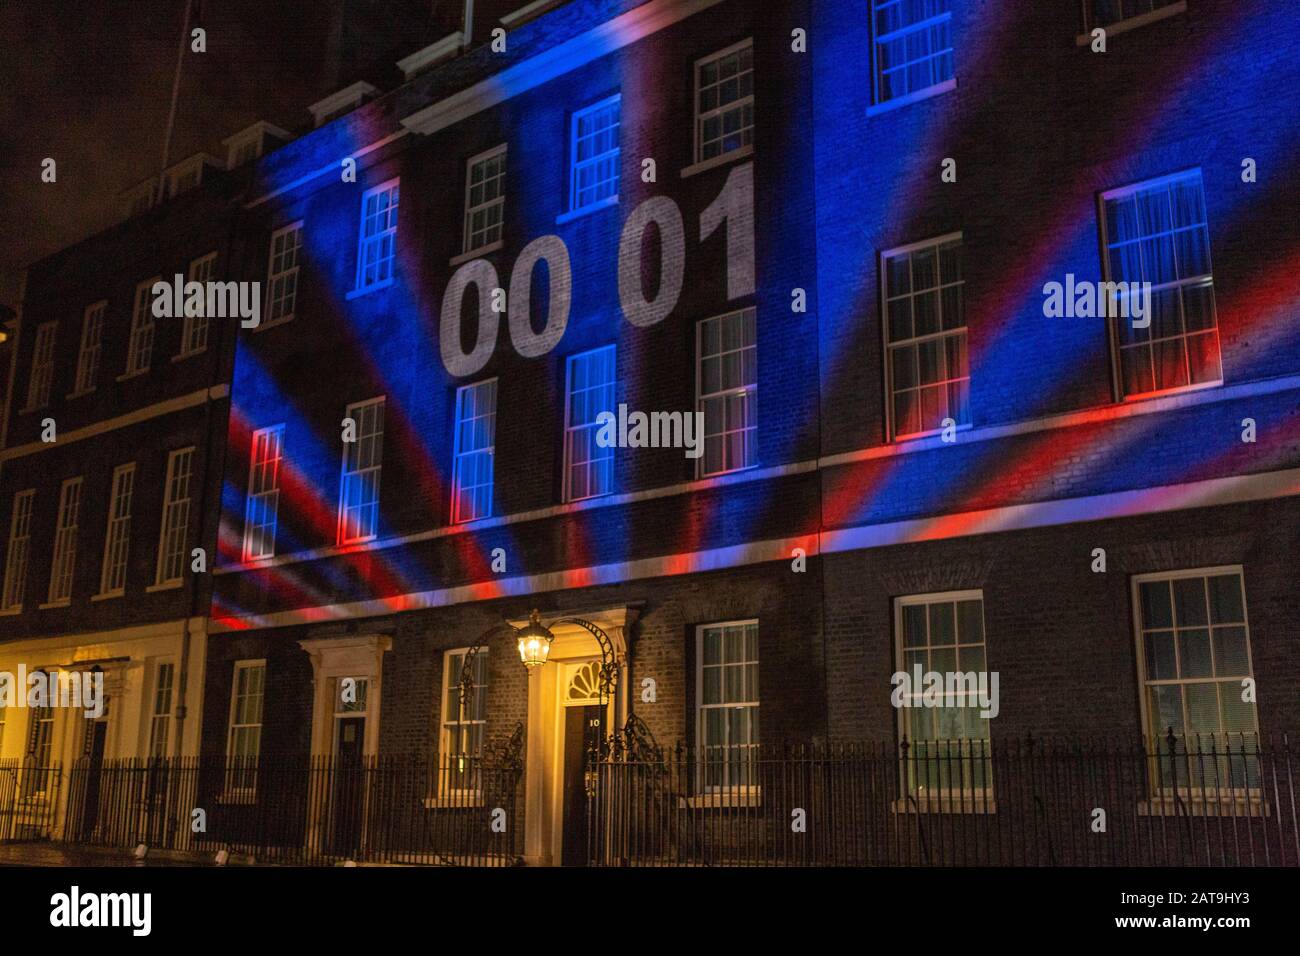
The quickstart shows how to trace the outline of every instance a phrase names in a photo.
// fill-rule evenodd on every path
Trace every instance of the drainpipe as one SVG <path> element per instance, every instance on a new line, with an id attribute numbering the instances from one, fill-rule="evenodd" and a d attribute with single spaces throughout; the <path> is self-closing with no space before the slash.
<path id="1" fill-rule="evenodd" d="M 212 576 L 219 547 L 220 525 L 222 515 L 220 489 L 223 483 L 229 417 L 226 422 L 226 432 L 217 438 L 212 435 L 213 386 L 209 385 L 204 410 L 203 436 L 205 444 L 205 480 L 200 487 L 199 513 L 200 517 L 200 546 L 209 544 L 203 532 L 208 518 L 208 502 L 214 478 L 218 492 L 217 505 L 206 574 Z M 192 640 L 192 622 L 197 615 L 207 618 L 210 624 L 211 592 L 205 609 L 197 602 L 201 591 L 192 573 L 189 588 L 189 609 L 183 623 L 182 644 L 177 691 L 175 756 L 183 756 L 183 732 L 187 713 L 189 660 Z M 217 371 L 214 377 L 233 389 L 233 364 L 239 326 L 237 322 L 218 342 Z M 228 274 L 232 272 L 236 247 L 235 237 L 242 225 L 238 212 L 232 215 L 226 227 L 226 242 L 224 260 Z M 254 179 L 250 174 L 241 197 L 246 199 Z M 236 189 L 236 196 L 231 198 L 238 208 L 243 207 Z M 196 747 L 196 756 L 201 753 L 201 738 Z M 227 391 L 226 401 L 233 402 L 233 396 Z M 214 454 L 213 449 L 219 440 L 219 453 Z M 205 627 L 205 637 L 210 636 Z"/>

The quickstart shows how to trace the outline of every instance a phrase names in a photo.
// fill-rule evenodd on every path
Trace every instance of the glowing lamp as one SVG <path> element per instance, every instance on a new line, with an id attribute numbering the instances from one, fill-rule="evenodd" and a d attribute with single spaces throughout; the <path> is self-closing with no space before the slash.
<path id="1" fill-rule="evenodd" d="M 554 636 L 551 631 L 541 624 L 539 612 L 535 608 L 531 613 L 529 623 L 517 631 L 518 647 L 522 663 L 529 668 L 536 667 L 545 664 L 548 658 L 550 646 Z"/>

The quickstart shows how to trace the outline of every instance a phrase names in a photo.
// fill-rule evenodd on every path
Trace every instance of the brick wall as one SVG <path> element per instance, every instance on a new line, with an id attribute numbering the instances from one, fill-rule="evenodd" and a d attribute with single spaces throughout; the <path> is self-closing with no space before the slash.
<path id="1" fill-rule="evenodd" d="M 830 555 L 823 559 L 826 573 L 828 708 L 831 736 L 840 739 L 890 739 L 897 733 L 896 713 L 889 704 L 890 678 L 895 669 L 893 606 L 898 597 L 955 590 L 983 589 L 987 667 L 1000 673 L 1001 711 L 993 726 L 994 736 L 1103 735 L 1131 738 L 1141 730 L 1131 579 L 1135 575 L 1232 565 L 1242 566 L 1261 731 L 1278 732 L 1295 727 L 1300 716 L 1292 690 L 1300 674 L 1288 650 L 1297 606 L 1290 559 L 1297 547 L 1296 500 L 1282 500 L 1020 531 Z M 1106 549 L 1106 573 L 1092 572 L 1094 548 Z"/>

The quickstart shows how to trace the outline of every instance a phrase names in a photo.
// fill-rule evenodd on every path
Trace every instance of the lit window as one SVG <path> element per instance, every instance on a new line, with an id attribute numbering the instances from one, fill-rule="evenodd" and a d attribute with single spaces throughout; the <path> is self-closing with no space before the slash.
<path id="1" fill-rule="evenodd" d="M 40 797 L 45 795 L 56 775 L 51 765 L 55 711 L 51 702 L 47 701 L 30 708 L 29 731 L 27 750 L 24 760 L 22 793 L 26 797 Z M 50 688 L 58 687 L 59 672 L 45 671 L 44 676 Z"/>
<path id="2" fill-rule="evenodd" d="M 759 740 L 758 621 L 739 621 L 702 626 L 697 629 L 697 733 L 699 749 L 699 786 L 705 792 L 757 787 L 756 759 Z"/>
<path id="3" fill-rule="evenodd" d="M 574 114 L 572 119 L 570 160 L 571 172 L 570 195 L 570 211 L 577 211 L 603 203 L 616 201 L 619 187 L 620 159 L 619 135 L 621 112 L 621 96 L 617 94 Z"/>
<path id="4" fill-rule="evenodd" d="M 102 347 L 103 325 L 107 302 L 100 302 L 90 306 L 85 309 L 77 363 L 74 390 L 74 394 L 81 394 L 91 391 L 96 388 Z"/>
<path id="5" fill-rule="evenodd" d="M 195 354 L 206 350 L 209 327 L 209 318 L 206 314 L 206 284 L 213 279 L 213 274 L 217 253 L 212 253 L 190 262 L 187 281 L 202 283 L 205 293 L 203 315 L 193 316 L 186 314 L 183 324 L 180 356 L 186 356 Z"/>
<path id="6" fill-rule="evenodd" d="M 175 665 L 170 662 L 162 662 L 157 667 L 150 726 L 149 756 L 157 758 L 167 757 L 171 718 Z"/>
<path id="7" fill-rule="evenodd" d="M 77 536 L 83 479 L 75 477 L 62 483 L 54 543 L 48 597 L 50 603 L 65 602 L 70 598 L 75 565 Z"/>
<path id="8" fill-rule="evenodd" d="M 250 472 L 246 510 L 243 561 L 274 556 L 278 515 L 279 473 L 283 455 L 284 424 L 254 432 L 250 453 Z"/>
<path id="9" fill-rule="evenodd" d="M 334 679 L 333 706 L 335 718 L 366 714 L 367 709 L 369 678 L 345 676 Z"/>
<path id="10" fill-rule="evenodd" d="M 101 595 L 119 594 L 124 591 L 129 548 L 135 468 L 133 463 L 117 467 L 113 474 L 100 587 Z"/>
<path id="11" fill-rule="evenodd" d="M 493 379 L 458 388 L 456 402 L 456 431 L 454 441 L 453 524 L 490 516 L 492 510 L 497 381 Z"/>
<path id="12" fill-rule="evenodd" d="M 167 465 L 164 493 L 156 579 L 157 584 L 171 584 L 182 580 L 187 557 L 186 548 L 189 527 L 191 471 L 194 448 L 187 448 L 170 453 Z"/>
<path id="13" fill-rule="evenodd" d="M 393 275 L 399 199 L 399 181 L 393 180 L 365 193 L 363 197 L 358 258 L 357 292 L 389 283 Z"/>
<path id="14" fill-rule="evenodd" d="M 502 239 L 505 196 L 506 147 L 503 145 L 469 160 L 467 167 L 465 214 L 464 253 L 486 247 Z"/>
<path id="15" fill-rule="evenodd" d="M 161 279 L 157 276 L 138 285 L 136 289 L 129 343 L 126 374 L 131 375 L 148 371 L 151 364 L 155 330 L 155 325 L 152 310 L 152 286 Z"/>
<path id="16" fill-rule="evenodd" d="M 756 331 L 755 310 L 751 308 L 701 321 L 698 327 L 698 379 L 699 409 L 704 415 L 704 450 L 701 469 L 703 476 L 751 467 L 757 462 Z"/>
<path id="17" fill-rule="evenodd" d="M 1242 693 L 1245 682 L 1254 680 L 1243 578 L 1239 568 L 1217 568 L 1135 577 L 1140 672 L 1144 689 L 1143 712 L 1152 751 L 1161 754 L 1152 788 L 1192 787 L 1208 790 L 1259 786 L 1257 706 Z M 1175 756 L 1169 753 L 1168 734 L 1173 732 Z"/>
<path id="18" fill-rule="evenodd" d="M 1151 283 L 1150 309 L 1140 329 L 1131 318 L 1115 320 L 1119 358 L 1121 395 L 1128 397 L 1222 382 L 1222 374 L 1206 211 L 1200 172 L 1192 172 L 1103 193 L 1106 280 L 1118 283 Z"/>
<path id="19" fill-rule="evenodd" d="M 597 418 L 602 412 L 615 413 L 615 348 L 611 345 L 569 357 L 567 364 L 567 398 L 564 446 L 565 473 L 564 477 L 565 499 L 570 501 L 607 494 L 613 489 L 614 447 L 601 447 L 596 440 L 600 429 Z"/>
<path id="20" fill-rule="evenodd" d="M 983 716 L 978 692 L 980 675 L 987 674 L 982 592 L 972 591 L 903 597 L 895 601 L 898 670 L 908 676 L 899 710 L 900 737 L 909 744 L 904 759 L 904 777 L 910 793 L 988 798 L 993 783 L 989 758 L 989 718 Z M 936 672 L 943 676 L 946 691 L 949 675 L 961 674 L 963 681 L 953 681 L 954 696 L 941 700 L 939 706 L 924 706 L 925 675 Z M 918 667 L 923 678 L 919 687 L 915 679 Z M 989 678 L 985 677 L 985 689 L 992 693 Z"/>
<path id="21" fill-rule="evenodd" d="M 260 753 L 264 695 L 265 661 L 235 661 L 233 675 L 227 753 L 231 765 L 227 772 L 226 789 L 228 794 L 249 794 L 256 789 L 256 766 Z"/>
<path id="22" fill-rule="evenodd" d="M 268 287 L 266 311 L 264 325 L 278 321 L 288 321 L 295 315 L 299 269 L 299 260 L 303 234 L 303 223 L 299 221 L 276 231 L 271 236 L 267 283 Z"/>
<path id="23" fill-rule="evenodd" d="M 30 379 L 28 384 L 27 409 L 41 408 L 49 403 L 54 373 L 55 347 L 58 323 L 52 320 L 38 326 L 34 345 Z"/>
<path id="24" fill-rule="evenodd" d="M 696 162 L 708 160 L 752 144 L 754 120 L 753 101 L 752 42 L 748 40 L 700 62 L 696 69 Z"/>
<path id="25" fill-rule="evenodd" d="M 488 651 L 481 648 L 473 657 L 470 664 L 470 680 L 472 687 L 468 700 L 462 702 L 460 682 L 467 651 L 462 649 L 445 653 L 443 668 L 443 691 L 440 775 L 439 793 L 443 795 L 481 791 L 480 762 L 483 752 L 488 684 Z"/>
<path id="26" fill-rule="evenodd" d="M 380 398 L 348 406 L 346 417 L 353 422 L 354 440 L 344 442 L 340 504 L 339 541 L 344 544 L 376 537 L 378 530 L 380 484 L 382 467 L 385 402 Z"/>
<path id="27" fill-rule="evenodd" d="M 948 418 L 958 425 L 970 424 L 969 396 L 970 378 L 963 302 L 962 239 L 957 235 L 885 252 L 883 258 L 887 350 L 886 370 L 893 437 L 915 436 L 940 430 Z"/>
<path id="28" fill-rule="evenodd" d="M 871 0 L 874 59 L 875 103 L 880 104 L 924 91 L 952 79 L 954 75 L 950 0 Z"/>
<path id="29" fill-rule="evenodd" d="M 31 526 L 35 492 L 33 488 L 15 493 L 11 512 L 3 589 L 3 599 L 0 603 L 0 609 L 13 610 L 21 608 L 24 599 L 30 548 Z"/>

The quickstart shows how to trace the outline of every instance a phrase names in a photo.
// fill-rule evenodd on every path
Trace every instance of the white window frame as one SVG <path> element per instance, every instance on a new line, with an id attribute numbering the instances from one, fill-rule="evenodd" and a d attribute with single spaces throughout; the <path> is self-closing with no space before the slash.
<path id="1" fill-rule="evenodd" d="M 950 46 L 946 50 L 930 51 L 923 58 L 907 62 L 902 69 L 922 60 L 931 61 L 947 52 L 953 56 L 953 75 L 923 87 L 883 99 L 881 90 L 883 74 L 880 59 L 880 49 L 882 44 L 931 27 L 945 20 L 950 24 L 950 42 L 952 42 L 953 18 L 951 7 L 943 13 L 935 15 L 886 34 L 878 34 L 877 29 L 877 12 L 880 7 L 896 4 L 904 0 L 868 0 L 869 33 L 871 42 L 870 61 L 872 80 L 872 102 L 877 109 L 903 105 L 923 99 L 952 87 L 956 78 L 955 46 Z"/>
<path id="2" fill-rule="evenodd" d="M 169 452 L 165 475 L 155 582 L 155 587 L 173 586 L 183 581 L 186 564 L 190 513 L 193 494 L 195 445 Z M 185 461 L 184 496 L 180 496 L 177 486 L 180 482 L 177 472 L 178 462 Z M 180 567 L 175 575 L 167 575 L 167 564 L 175 557 Z"/>
<path id="3" fill-rule="evenodd" d="M 52 547 L 51 569 L 46 606 L 70 604 L 76 568 L 77 538 L 84 480 L 79 476 L 63 481 L 60 488 L 59 504 Z"/>
<path id="4" fill-rule="evenodd" d="M 439 770 L 438 795 L 447 799 L 481 794 L 481 786 L 457 787 L 452 785 L 450 762 L 457 758 L 481 759 L 486 738 L 487 711 L 486 700 L 490 683 L 490 660 L 488 647 L 480 647 L 475 656 L 476 665 L 481 660 L 484 671 L 482 684 L 474 684 L 474 710 L 482 712 L 483 718 L 467 717 L 460 712 L 460 675 L 464 659 L 471 648 L 463 647 L 444 651 L 442 686 L 439 727 Z M 453 749 L 453 733 L 464 727 L 481 727 L 478 753 L 466 753 Z M 448 713 L 448 698 L 452 693 L 456 694 L 457 706 L 454 716 Z M 473 779 L 482 780 L 476 773 Z"/>
<path id="5" fill-rule="evenodd" d="M 384 445 L 384 433 L 386 425 L 386 396 L 380 396 L 348 405 L 344 417 L 351 419 L 356 425 L 355 441 L 343 443 L 339 489 L 339 498 L 336 540 L 339 545 L 353 544 L 374 540 L 378 535 L 381 514 L 380 510 Z M 372 529 L 367 533 L 351 536 L 347 535 L 348 519 L 348 494 L 353 482 L 373 473 L 374 478 L 374 503 L 375 515 Z M 358 468 L 349 469 L 349 450 L 362 442 L 363 438 L 377 441 L 377 462 Z M 361 410 L 379 406 L 379 426 L 376 431 L 363 434 L 358 416 Z"/>
<path id="6" fill-rule="evenodd" d="M 84 311 L 75 376 L 73 396 L 88 394 L 96 389 L 102 351 L 103 329 L 108 300 L 102 300 L 86 307 Z"/>
<path id="7" fill-rule="evenodd" d="M 256 794 L 257 784 L 256 764 L 260 763 L 261 747 L 265 716 L 266 676 L 266 659 L 237 660 L 233 664 L 231 690 L 228 712 L 226 757 L 228 766 L 227 775 L 223 798 L 230 802 L 240 802 L 251 801 Z M 261 681 L 258 693 L 259 703 L 256 722 L 236 723 L 240 693 L 240 676 L 243 671 L 261 670 Z M 236 732 L 256 728 L 256 743 L 251 753 L 235 753 Z M 235 760 L 246 761 L 253 766 L 235 768 L 233 764 Z"/>
<path id="8" fill-rule="evenodd" d="M 181 336 L 181 347 L 176 357 L 180 360 L 206 351 L 210 326 L 210 317 L 206 315 L 206 284 L 213 279 L 218 252 L 214 251 L 189 262 L 187 283 L 192 281 L 203 284 L 205 292 L 203 315 L 198 316 L 184 315 Z"/>
<path id="9" fill-rule="evenodd" d="M 731 156 L 747 155 L 752 149 L 755 126 L 753 113 L 754 109 L 753 76 L 753 43 L 751 37 L 695 61 L 694 68 L 694 151 L 695 163 L 720 162 Z M 704 90 L 702 83 L 702 72 L 705 66 L 739 53 L 747 48 L 751 51 L 751 60 L 748 72 L 751 77 L 751 91 L 748 95 L 706 111 L 702 109 L 701 100 Z M 720 117 L 738 110 L 743 111 L 747 105 L 751 110 L 751 123 L 740 129 L 741 145 L 729 150 L 723 149 L 714 156 L 704 157 L 703 129 L 705 121 L 716 116 Z M 725 134 L 718 139 L 725 142 Z M 743 70 L 736 76 L 744 76 Z M 720 85 L 716 82 L 710 86 Z"/>
<path id="10" fill-rule="evenodd" d="M 451 520 L 453 524 L 460 524 L 489 517 L 494 513 L 495 475 L 495 445 L 498 407 L 499 403 L 498 378 L 494 377 L 457 387 L 454 414 L 453 459 L 453 479 L 452 483 Z M 471 392 L 491 386 L 493 403 L 491 431 L 493 440 L 489 446 L 467 450 L 462 449 L 461 435 L 465 397 Z M 462 483 L 462 461 L 470 456 L 485 456 L 490 460 L 491 479 L 485 486 L 489 489 L 487 511 L 481 514 L 462 515 L 460 506 Z M 475 414 L 474 419 L 488 416 Z M 484 487 L 481 483 L 476 488 Z"/>
<path id="11" fill-rule="evenodd" d="M 1134 575 L 1131 579 L 1131 596 L 1142 735 L 1154 752 L 1149 763 L 1149 789 L 1156 796 L 1173 794 L 1175 788 L 1167 784 L 1161 789 L 1155 783 L 1161 779 L 1157 769 L 1157 761 L 1168 758 L 1167 730 L 1153 728 L 1149 691 L 1154 686 L 1202 684 L 1229 685 L 1240 690 L 1242 680 L 1255 677 L 1245 569 L 1240 564 L 1194 568 Z M 1239 626 L 1244 628 L 1247 659 L 1247 673 L 1240 676 L 1179 677 L 1158 679 L 1148 677 L 1146 658 L 1146 630 L 1143 623 L 1142 584 L 1168 582 L 1172 591 L 1173 582 L 1185 579 L 1205 579 L 1235 574 L 1241 587 L 1242 621 L 1238 624 L 1221 624 L 1216 626 Z M 1223 787 L 1204 789 L 1189 783 L 1177 785 L 1177 793 L 1212 799 L 1218 796 L 1257 794 L 1260 788 L 1241 788 Z M 1178 643 L 1178 631 L 1203 628 L 1178 628 L 1176 598 L 1171 595 L 1172 627 L 1149 630 L 1173 630 L 1175 661 L 1181 653 Z M 1209 593 L 1206 585 L 1207 614 L 1204 630 L 1209 634 L 1211 661 L 1214 653 L 1213 622 L 1208 605 Z M 1176 736 L 1187 747 L 1187 710 L 1184 696 L 1183 713 L 1184 725 Z M 1256 742 L 1260 740 L 1258 704 L 1254 708 Z M 1217 733 L 1244 733 L 1221 731 Z"/>
<path id="12" fill-rule="evenodd" d="M 48 795 L 48 790 L 52 775 L 51 766 L 54 752 L 57 707 L 51 706 L 29 708 L 28 735 L 24 757 L 25 770 L 21 787 L 22 798 L 43 801 Z M 47 680 L 51 686 L 57 687 L 61 672 L 56 670 L 44 670 Z"/>
<path id="13" fill-rule="evenodd" d="M 587 391 L 608 387 L 613 394 L 613 406 L 608 411 L 616 414 L 618 380 L 617 371 L 617 350 L 615 344 L 608 344 L 568 356 L 565 363 L 565 410 L 562 467 L 563 501 L 568 502 L 604 496 L 613 493 L 616 448 L 605 449 L 609 454 L 603 459 L 593 459 L 582 463 L 588 470 L 588 493 L 580 496 L 573 494 L 572 472 L 575 466 L 572 459 L 575 448 L 575 439 L 579 433 L 592 430 L 599 430 L 600 426 L 593 422 L 580 425 L 572 425 L 573 383 L 574 366 L 579 361 L 593 357 L 598 353 L 609 351 L 613 375 L 607 384 L 583 389 Z M 593 462 L 609 461 L 609 476 L 608 487 L 601 491 L 591 492 L 590 475 Z"/>
<path id="14" fill-rule="evenodd" d="M 45 407 L 50 402 L 55 368 L 55 348 L 57 340 L 58 321 L 47 321 L 37 326 L 33 347 L 30 377 L 28 383 L 26 410 L 33 410 Z"/>
<path id="15" fill-rule="evenodd" d="M 696 323 L 695 374 L 696 396 L 695 411 L 705 415 L 705 399 L 725 398 L 732 395 L 747 395 L 747 420 L 744 428 L 738 430 L 753 433 L 746 439 L 745 447 L 752 450 L 752 461 L 714 471 L 707 470 L 707 450 L 706 439 L 709 434 L 706 426 L 699 437 L 701 454 L 696 461 L 696 477 L 712 477 L 751 469 L 758 466 L 758 406 L 757 402 L 758 380 L 758 340 L 757 311 L 755 306 L 749 306 L 705 318 Z M 748 312 L 754 313 L 755 334 L 753 347 L 755 354 L 755 371 L 753 384 L 731 387 L 707 394 L 703 393 L 704 331 L 706 323 L 724 320 Z M 735 429 L 729 431 L 723 430 L 725 448 L 725 436 L 735 433 Z M 718 352 L 717 358 L 730 353 Z M 746 346 L 734 351 L 742 351 L 750 346 Z"/>
<path id="16" fill-rule="evenodd" d="M 30 560 L 30 547 L 35 497 L 35 489 L 24 489 L 15 493 L 11 508 L 3 587 L 0 591 L 0 611 L 15 612 L 21 609 L 24 601 Z"/>
<path id="17" fill-rule="evenodd" d="M 149 698 L 148 726 L 149 730 L 147 755 L 152 758 L 167 758 L 175 702 L 176 664 L 173 660 L 165 659 L 155 662 L 154 669 L 152 693 Z"/>
<path id="18" fill-rule="evenodd" d="M 971 376 L 969 357 L 970 338 L 966 315 L 965 290 L 965 266 L 963 257 L 961 278 L 955 283 L 944 283 L 938 253 L 941 248 L 954 242 L 961 243 L 964 257 L 964 233 L 957 231 L 883 250 L 879 257 L 880 307 L 885 398 L 886 433 L 891 442 L 909 441 L 940 434 L 942 427 L 903 433 L 898 431 L 894 405 L 895 394 L 893 352 L 897 348 L 910 347 L 919 349 L 922 343 L 937 340 L 941 343 L 960 334 L 964 339 L 963 351 L 966 356 L 966 372 L 964 376 L 949 377 L 924 387 L 950 386 L 963 380 L 967 382 L 968 406 Z M 890 291 L 888 281 L 888 261 L 906 254 L 909 258 L 909 278 L 911 274 L 911 255 L 931 247 L 936 253 L 935 267 L 937 283 L 934 287 L 939 319 L 939 331 L 916 336 L 914 326 L 911 338 L 892 341 L 890 337 L 889 315 Z M 950 329 L 943 328 L 942 293 L 945 288 L 960 288 L 962 299 L 962 326 Z M 971 421 L 961 422 L 956 420 L 945 394 L 945 404 L 959 431 L 972 428 L 973 408 L 968 410 Z M 913 302 L 916 295 L 914 284 L 909 280 L 909 292 L 892 298 L 905 298 Z M 941 344 L 940 355 L 947 366 L 947 347 Z M 918 384 L 911 389 L 919 394 L 923 387 L 919 383 L 919 361 L 918 357 Z"/>
<path id="19" fill-rule="evenodd" d="M 469 256 L 477 252 L 484 252 L 501 247 L 504 234 L 504 208 L 506 200 L 505 188 L 507 144 L 502 144 L 469 158 L 466 163 L 464 215 L 463 256 Z M 476 205 L 472 203 L 473 176 L 475 168 L 497 158 L 502 157 L 500 173 L 481 181 L 499 180 L 499 194 L 493 198 Z M 498 232 L 496 238 L 485 242 L 474 242 L 473 215 L 495 207 L 502 207 L 501 218 L 493 228 Z"/>
<path id="20" fill-rule="evenodd" d="M 1201 188 L 1201 200 L 1206 210 L 1206 258 L 1210 271 L 1159 285 L 1152 283 L 1152 310 L 1156 293 L 1171 289 L 1178 289 L 1180 315 L 1184 321 L 1181 335 L 1151 340 L 1154 386 L 1154 343 L 1181 338 L 1188 375 L 1188 384 L 1145 392 L 1127 393 L 1118 324 L 1123 318 L 1111 318 L 1109 322 L 1114 397 L 1117 402 L 1140 401 L 1162 396 L 1219 387 L 1224 384 L 1223 354 L 1214 281 L 1212 238 L 1209 226 L 1209 212 L 1202 169 L 1196 168 L 1129 184 L 1100 193 L 1098 199 L 1098 226 L 1101 239 L 1103 280 L 1112 282 L 1111 243 L 1107 226 L 1107 202 L 1146 192 L 1187 179 L 1197 179 Z M 1212 331 L 1218 356 L 1219 377 L 1192 384 L 1187 332 L 1183 304 L 1183 289 L 1208 287 L 1213 321 Z M 1199 330 L 1192 335 L 1201 335 L 1211 330 Z M 1152 237 L 1144 235 L 1138 242 L 1148 241 Z M 1158 232 L 1152 236 L 1166 235 Z"/>
<path id="21" fill-rule="evenodd" d="M 255 430 L 250 443 L 249 474 L 247 487 L 242 559 L 246 562 L 273 557 L 277 551 L 275 546 L 278 524 L 279 474 L 284 462 L 284 441 L 285 423 Z M 270 458 L 259 458 L 259 452 L 267 449 L 274 438 L 275 454 Z M 258 528 L 270 530 L 259 537 L 253 533 Z M 255 522 L 255 511 L 259 511 L 263 519 Z M 255 550 L 256 541 L 262 542 L 261 550 Z"/>
<path id="22" fill-rule="evenodd" d="M 904 608 L 918 606 L 926 608 L 927 652 L 933 646 L 928 638 L 930 624 L 929 607 L 938 604 L 953 604 L 956 668 L 963 671 L 960 649 L 964 647 L 982 647 L 985 673 L 990 672 L 984 593 L 981 588 L 951 591 L 905 595 L 894 598 L 894 663 L 896 672 L 909 671 L 906 658 Z M 965 741 L 982 741 L 987 749 L 982 759 L 971 753 L 961 756 L 962 781 L 959 787 L 914 788 L 908 777 L 909 766 L 900 760 L 900 779 L 901 793 L 912 796 L 926 806 L 927 799 L 939 801 L 926 809 L 950 811 L 979 811 L 992 809 L 994 799 L 991 731 L 989 736 L 981 738 L 964 737 L 925 740 L 919 742 L 944 744 Z M 956 604 L 978 600 L 980 607 L 980 642 L 963 644 Z M 909 733 L 907 723 L 911 708 L 899 707 L 896 716 L 899 740 L 909 740 L 909 759 L 913 765 L 924 758 L 915 757 L 914 740 Z M 966 783 L 969 768 L 976 759 L 984 760 L 986 786 L 980 787 Z M 946 758 L 936 755 L 933 759 L 941 763 Z M 913 691 L 912 697 L 922 697 L 921 691 Z M 926 670 L 931 670 L 928 652 Z M 976 716 L 980 720 L 992 720 Z"/>
<path id="23" fill-rule="evenodd" d="M 146 373 L 151 369 L 156 325 L 152 313 L 152 287 L 162 279 L 159 275 L 137 284 L 134 297 L 131 327 L 127 353 L 127 364 L 123 378 Z"/>
<path id="24" fill-rule="evenodd" d="M 727 749 L 733 745 L 727 743 L 713 745 L 706 743 L 706 710 L 744 708 L 761 715 L 761 685 L 755 688 L 758 692 L 757 698 L 750 701 L 721 701 L 715 704 L 704 704 L 704 635 L 707 630 L 753 626 L 758 629 L 755 638 L 755 658 L 751 661 L 748 657 L 739 665 L 761 667 L 761 628 L 758 618 L 743 619 L 710 622 L 695 626 L 695 693 L 694 702 L 695 716 L 696 770 L 695 792 L 700 795 L 719 794 L 730 796 L 754 795 L 760 792 L 758 761 L 758 753 L 761 746 L 761 725 L 755 741 L 734 746 L 748 747 L 753 755 L 754 765 L 750 771 L 751 783 L 731 785 L 709 785 L 707 778 L 707 751 L 712 745 Z M 725 679 L 721 679 L 720 691 L 725 697 Z M 755 679 L 755 684 L 761 684 L 761 671 Z M 731 763 L 729 756 L 724 767 L 730 767 Z M 723 662 L 723 671 L 727 665 L 737 662 Z"/>
<path id="25" fill-rule="evenodd" d="M 178 163 L 167 171 L 166 178 L 166 195 L 169 200 L 199 187 L 202 183 L 204 169 L 206 165 L 204 155 L 200 154 Z"/>
<path id="26" fill-rule="evenodd" d="M 132 462 L 115 467 L 111 482 L 99 592 L 100 597 L 118 596 L 124 594 L 128 563 L 136 465 Z"/>
<path id="27" fill-rule="evenodd" d="M 267 297 L 264 312 L 264 321 L 258 326 L 259 330 L 278 324 L 291 321 L 296 313 L 301 254 L 303 242 L 304 220 L 298 220 L 272 232 L 268 250 L 267 285 Z"/>
<path id="28" fill-rule="evenodd" d="M 397 218 L 400 211 L 400 177 L 389 180 L 365 191 L 362 196 L 357 249 L 357 265 L 356 284 L 351 296 L 355 296 L 391 285 L 395 278 L 397 243 Z M 370 236 L 366 235 L 367 219 L 372 218 L 366 211 L 371 198 L 387 192 L 395 193 L 383 215 L 387 218 L 391 218 L 392 224 Z M 368 264 L 387 263 L 387 275 L 367 282 L 365 278 Z M 386 241 L 391 242 L 391 248 L 388 254 L 369 261 L 369 249 L 383 247 Z M 376 273 L 384 270 L 376 266 Z"/>
<path id="29" fill-rule="evenodd" d="M 620 92 L 599 100 L 573 113 L 570 120 L 569 149 L 569 183 L 568 212 L 572 215 L 616 204 L 619 200 L 619 188 L 621 184 L 621 141 L 622 119 Z M 578 127 L 581 120 L 614 104 L 618 103 L 618 120 L 615 146 L 611 149 L 582 161 L 578 160 Z M 614 161 L 614 191 L 611 195 L 580 204 L 578 200 L 579 191 L 578 182 L 579 171 L 598 164 L 611 157 Z"/>

